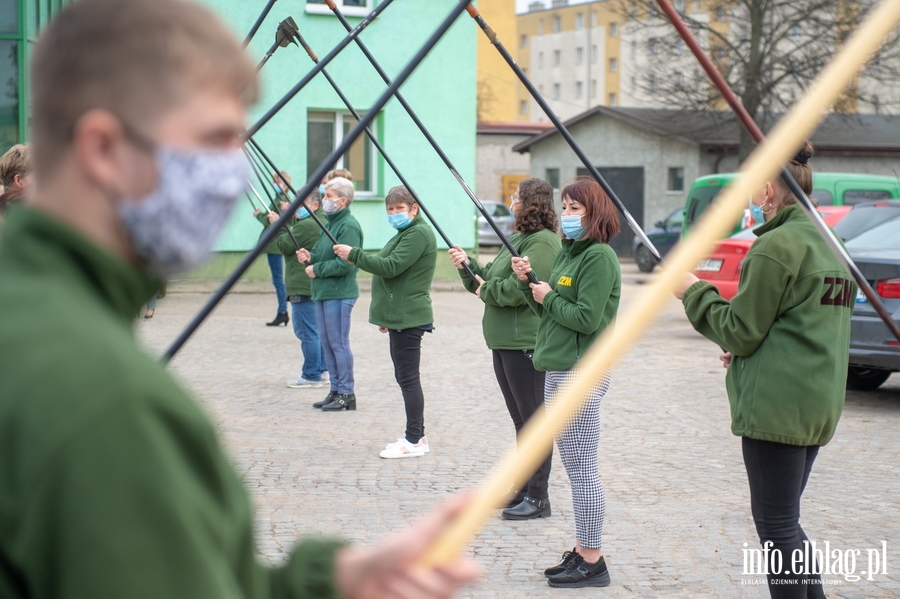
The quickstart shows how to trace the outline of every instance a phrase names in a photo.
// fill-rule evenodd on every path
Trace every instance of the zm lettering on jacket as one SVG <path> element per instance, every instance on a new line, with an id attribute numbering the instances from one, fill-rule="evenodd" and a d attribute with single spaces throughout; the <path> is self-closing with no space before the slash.
<path id="1" fill-rule="evenodd" d="M 853 283 L 847 279 L 836 277 L 824 277 L 824 283 L 827 287 L 824 294 L 821 299 L 821 304 L 825 305 L 843 307 L 851 307 L 854 298 L 853 293 Z"/>
<path id="2" fill-rule="evenodd" d="M 557 282 L 557 285 L 565 286 L 570 287 L 572 286 L 572 278 L 568 276 L 560 276 Z"/>

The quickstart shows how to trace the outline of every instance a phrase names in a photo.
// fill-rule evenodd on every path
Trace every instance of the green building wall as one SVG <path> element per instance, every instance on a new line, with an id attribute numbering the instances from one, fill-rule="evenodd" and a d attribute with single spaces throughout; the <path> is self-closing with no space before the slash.
<path id="1" fill-rule="evenodd" d="M 467 181 L 474 186 L 476 134 L 476 26 L 465 12 L 400 90 Z M 396 100 L 391 100 L 378 117 L 376 132 L 385 149 L 454 243 L 468 248 L 475 246 L 475 211 L 466 195 Z M 397 75 L 455 4 L 455 0 L 396 0 L 360 36 L 391 78 Z M 289 172 L 297 189 L 306 181 L 307 111 L 345 111 L 345 107 L 322 75 L 315 78 L 254 137 L 280 168 Z M 249 47 L 250 56 L 259 61 L 273 42 L 278 22 L 291 15 L 306 40 L 321 58 L 325 56 L 347 33 L 333 14 L 308 14 L 303 1 L 277 1 Z M 327 68 L 356 109 L 362 112 L 377 99 L 386 87 L 354 43 L 349 45 Z M 279 48 L 262 70 L 263 96 L 250 115 L 251 122 L 283 96 L 314 65 L 300 47 Z M 383 199 L 385 192 L 400 182 L 381 158 L 377 159 L 377 195 L 373 198 L 355 200 L 351 209 L 364 228 L 366 249 L 380 249 L 395 232 L 386 221 Z M 242 201 L 218 247 L 222 252 L 244 252 L 254 246 L 261 230 L 246 201 Z M 262 0 L 205 0 L 242 40 L 266 3 Z M 362 20 L 358 17 L 347 17 L 354 26 Z"/>

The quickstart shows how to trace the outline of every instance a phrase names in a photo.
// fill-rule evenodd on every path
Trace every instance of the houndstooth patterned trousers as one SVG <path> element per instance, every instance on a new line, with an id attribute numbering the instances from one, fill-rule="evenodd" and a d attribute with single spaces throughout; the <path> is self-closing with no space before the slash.
<path id="1" fill-rule="evenodd" d="M 598 469 L 598 448 L 600 433 L 600 404 L 609 387 L 608 373 L 591 391 L 577 415 L 556 440 L 560 455 L 570 480 L 576 526 L 576 537 L 583 548 L 602 548 L 602 530 L 605 513 L 605 496 Z M 575 377 L 575 370 L 565 371 L 547 371 L 545 379 L 545 405 L 551 406 L 559 389 L 564 386 Z"/>

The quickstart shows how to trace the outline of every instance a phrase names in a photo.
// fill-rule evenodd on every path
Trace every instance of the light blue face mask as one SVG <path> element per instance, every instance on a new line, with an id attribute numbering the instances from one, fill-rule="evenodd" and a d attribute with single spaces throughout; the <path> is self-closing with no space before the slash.
<path id="1" fill-rule="evenodd" d="M 307 218 L 311 215 L 310 214 L 306 207 L 301 207 L 296 213 L 297 218 L 299 219 L 303 219 Z"/>
<path id="2" fill-rule="evenodd" d="M 208 259 L 215 244 L 228 221 L 236 202 L 247 189 L 247 162 L 241 150 L 188 150 L 160 147 L 154 150 L 157 173 L 156 189 L 144 198 L 124 200 L 118 207 L 119 217 L 136 254 L 150 271 L 160 278 L 167 278 L 200 266 Z"/>
<path id="3" fill-rule="evenodd" d="M 278 195 L 285 193 L 284 192 L 279 184 L 275 183 L 273 183 L 273 188 L 277 196 Z"/>
<path id="4" fill-rule="evenodd" d="M 318 188 L 320 195 L 324 196 L 325 194 L 326 188 L 325 184 L 320 184 Z"/>
<path id="5" fill-rule="evenodd" d="M 412 223 L 412 220 L 405 211 L 400 213 L 388 214 L 387 218 L 392 227 L 396 229 L 404 229 Z"/>
<path id="6" fill-rule="evenodd" d="M 561 227 L 564 234 L 570 239 L 576 240 L 581 238 L 583 236 L 585 229 L 582 225 L 582 215 L 563 215 L 561 218 Z"/>
<path id="7" fill-rule="evenodd" d="M 765 214 L 761 206 L 758 206 L 753 203 L 753 197 L 751 193 L 749 201 L 749 207 L 751 215 L 755 223 L 760 224 L 765 223 Z"/>

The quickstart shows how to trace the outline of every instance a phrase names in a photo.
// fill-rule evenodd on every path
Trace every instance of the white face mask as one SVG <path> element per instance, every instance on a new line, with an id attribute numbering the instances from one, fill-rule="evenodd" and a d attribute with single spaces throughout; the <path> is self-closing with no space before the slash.
<path id="1" fill-rule="evenodd" d="M 340 209 L 338 205 L 339 199 L 324 198 L 323 203 L 323 211 L 327 214 L 332 214 L 336 213 Z"/>
<path id="2" fill-rule="evenodd" d="M 154 151 L 158 179 L 155 190 L 140 200 L 125 200 L 118 208 L 119 216 L 136 254 L 153 274 L 161 278 L 167 278 L 200 266 L 208 259 L 215 244 L 226 225 L 236 202 L 247 189 L 247 162 L 241 150 L 184 150 L 161 147 Z"/>

